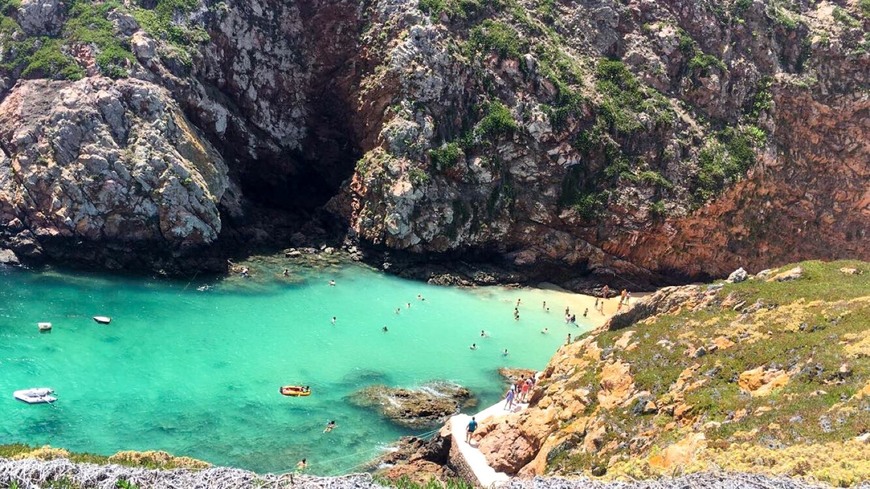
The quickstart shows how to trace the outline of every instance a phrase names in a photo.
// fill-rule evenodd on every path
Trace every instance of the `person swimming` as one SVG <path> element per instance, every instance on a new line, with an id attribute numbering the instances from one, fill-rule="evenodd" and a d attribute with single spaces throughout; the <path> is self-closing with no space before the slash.
<path id="1" fill-rule="evenodd" d="M 332 280 L 332 278 L 329 282 L 329 286 L 335 286 L 336 284 L 335 280 Z"/>
<path id="2" fill-rule="evenodd" d="M 508 353 L 508 349 L 504 349 L 503 353 L 501 354 L 504 356 L 508 356 L 509 352 Z"/>
<path id="3" fill-rule="evenodd" d="M 407 309 L 410 309 L 411 307 L 411 303 L 407 303 L 406 305 Z"/>
<path id="4" fill-rule="evenodd" d="M 482 337 L 488 337 L 488 334 L 484 331 L 486 330 L 481 330 L 480 335 Z"/>
<path id="5" fill-rule="evenodd" d="M 401 310 L 400 308 L 396 308 L 395 313 L 395 314 L 399 315 Z"/>
<path id="6" fill-rule="evenodd" d="M 290 274 L 289 269 L 285 268 L 282 273 L 284 277 L 289 277 Z"/>
<path id="7" fill-rule="evenodd" d="M 470 347 L 471 350 L 476 350 L 478 348 L 476 344 L 477 343 L 473 343 Z"/>
<path id="8" fill-rule="evenodd" d="M 336 324 L 337 318 L 336 316 L 333 316 L 331 320 L 331 322 L 334 326 Z"/>
<path id="9" fill-rule="evenodd" d="M 386 333 L 387 331 L 388 333 L 388 328 L 385 324 L 385 326 L 383 326 L 382 331 Z"/>
<path id="10" fill-rule="evenodd" d="M 547 334 L 549 332 L 548 328 L 545 327 L 542 331 L 541 329 L 541 334 Z"/>
<path id="11" fill-rule="evenodd" d="M 334 429 L 336 428 L 336 422 L 333 420 L 332 420 L 328 422 L 323 432 L 325 433 L 330 432 Z"/>

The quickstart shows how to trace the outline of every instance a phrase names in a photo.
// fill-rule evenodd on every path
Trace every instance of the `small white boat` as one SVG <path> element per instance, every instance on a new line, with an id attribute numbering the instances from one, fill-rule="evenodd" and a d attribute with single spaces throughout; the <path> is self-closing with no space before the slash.
<path id="1" fill-rule="evenodd" d="M 52 323 L 48 322 L 40 322 L 37 324 L 39 332 L 43 332 L 50 331 L 52 328 Z"/>
<path id="2" fill-rule="evenodd" d="M 20 390 L 13 392 L 13 397 L 18 400 L 22 401 L 29 404 L 46 403 L 50 403 L 56 401 L 56 397 L 52 395 L 55 392 L 49 388 L 33 388 L 29 389 Z"/>
<path id="3" fill-rule="evenodd" d="M 110 317 L 102 316 L 94 316 L 92 319 L 98 323 L 103 324 L 108 324 L 112 321 Z"/>

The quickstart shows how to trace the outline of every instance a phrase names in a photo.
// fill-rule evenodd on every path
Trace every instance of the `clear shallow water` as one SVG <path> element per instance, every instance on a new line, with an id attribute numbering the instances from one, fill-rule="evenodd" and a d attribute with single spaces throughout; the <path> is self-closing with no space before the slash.
<path id="1" fill-rule="evenodd" d="M 553 312 L 545 313 L 540 303 L 553 295 L 544 291 L 495 288 L 467 289 L 437 287 L 387 276 L 359 266 L 348 265 L 330 270 L 298 272 L 301 282 L 238 280 L 212 282 L 209 290 L 197 291 L 202 281 L 192 283 L 105 276 L 0 269 L 0 443 L 48 444 L 72 450 L 108 454 L 121 450 L 161 450 L 261 472 L 288 470 L 305 456 L 314 474 L 338 474 L 355 468 L 399 436 L 420 433 L 397 427 L 372 411 L 350 405 L 349 394 L 370 384 L 411 387 L 436 379 L 452 380 L 470 388 L 485 407 L 500 398 L 502 382 L 496 371 L 501 366 L 542 368 L 568 334 L 583 331 L 563 323 L 564 304 L 552 303 Z M 55 388 L 60 401 L 53 405 L 27 405 L 11 398 L 13 390 L 45 386 Z M 277 390 L 283 384 L 310 384 L 313 395 L 307 398 L 285 398 Z M 35 323 L 49 320 L 55 327 L 50 334 L 39 334 Z M 95 315 L 112 316 L 111 326 L 98 325 L 90 318 Z M 522 297 L 521 321 L 513 320 L 513 306 Z M 335 419 L 339 427 L 329 434 L 321 432 L 329 419 Z M 491 336 L 480 338 L 481 328 Z M 539 334 L 547 326 L 551 334 Z"/>

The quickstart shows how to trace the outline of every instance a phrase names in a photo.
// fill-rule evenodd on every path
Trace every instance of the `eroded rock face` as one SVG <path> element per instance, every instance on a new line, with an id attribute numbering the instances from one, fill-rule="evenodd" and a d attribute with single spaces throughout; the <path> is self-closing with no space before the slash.
<path id="1" fill-rule="evenodd" d="M 27 81 L 18 84 L 0 106 L 0 145 L 4 149 L 0 167 L 0 226 L 16 252 L 32 256 L 38 249 L 63 256 L 65 243 L 84 242 L 100 246 L 150 243 L 170 254 L 200 249 L 214 242 L 222 229 L 217 203 L 228 187 L 227 167 L 219 153 L 193 127 L 164 88 L 142 81 L 93 77 L 74 82 Z"/>
<path id="2" fill-rule="evenodd" d="M 415 389 L 393 388 L 381 385 L 370 386 L 359 391 L 352 396 L 352 402 L 360 406 L 373 407 L 381 412 L 384 416 L 401 425 L 412 428 L 421 428 L 442 423 L 450 416 L 457 413 L 463 407 L 470 407 L 476 404 L 469 390 L 455 384 L 444 382 L 432 382 Z"/>

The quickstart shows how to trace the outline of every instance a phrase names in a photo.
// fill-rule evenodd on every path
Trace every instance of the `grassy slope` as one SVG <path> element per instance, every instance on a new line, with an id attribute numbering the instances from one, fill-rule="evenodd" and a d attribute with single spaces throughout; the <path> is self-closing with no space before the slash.
<path id="1" fill-rule="evenodd" d="M 870 479 L 870 445 L 853 440 L 870 429 L 870 268 L 867 263 L 851 261 L 829 263 L 801 262 L 803 278 L 790 282 L 769 282 L 754 280 L 724 286 L 717 296 L 726 300 L 699 310 L 684 310 L 650 319 L 626 329 L 601 333 L 594 339 L 605 354 L 628 363 L 638 391 L 649 390 L 660 410 L 646 415 L 635 414 L 630 406 L 605 411 L 594 403 L 586 410 L 604 418 L 609 427 L 605 440 L 628 441 L 642 433 L 653 442 L 627 458 L 629 447 L 592 454 L 579 450 L 553 458 L 549 469 L 561 473 L 587 471 L 596 464 L 609 465 L 609 475 L 645 476 L 663 473 L 646 458 L 694 432 L 704 432 L 707 448 L 693 465 L 680 470 L 700 470 L 715 465 L 728 469 L 812 476 L 842 486 Z M 758 367 L 788 372 L 789 383 L 766 396 L 753 397 L 738 385 L 739 374 Z M 736 344 L 695 359 L 688 354 L 722 336 Z M 598 362 L 572 382 L 576 387 L 595 387 L 603 362 Z M 628 331 L 636 332 L 629 343 L 638 343 L 633 349 L 614 346 Z M 671 389 L 682 373 L 692 367 L 685 390 Z M 745 300 L 739 311 L 760 301 L 763 307 L 747 315 L 732 309 Z M 859 275 L 845 275 L 838 270 L 842 267 L 854 267 L 865 272 Z M 688 411 L 677 417 L 662 406 L 681 406 Z M 675 344 L 669 349 L 663 339 Z"/>

